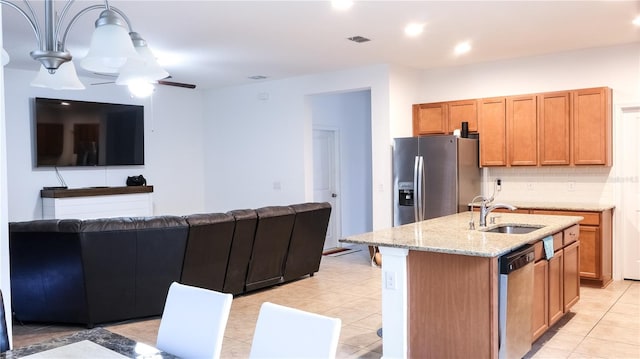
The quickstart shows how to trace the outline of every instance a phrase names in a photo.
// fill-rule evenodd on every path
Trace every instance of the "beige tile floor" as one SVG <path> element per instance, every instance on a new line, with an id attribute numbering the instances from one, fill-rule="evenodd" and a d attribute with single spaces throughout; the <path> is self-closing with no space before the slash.
<path id="1" fill-rule="evenodd" d="M 370 266 L 367 249 L 363 247 L 358 251 L 335 257 L 323 257 L 320 270 L 316 275 L 281 286 L 234 298 L 222 350 L 222 358 L 247 358 L 260 306 L 264 300 L 343 319 L 337 358 L 381 358 L 382 343 L 375 331 L 381 326 L 380 283 L 380 269 Z M 526 358 L 640 358 L 640 282 L 616 281 L 604 289 L 581 287 L 581 300 L 567 315 L 536 342 Z M 82 327 L 32 325 L 14 324 L 14 348 L 83 330 Z M 112 331 L 151 345 L 155 344 L 159 318 L 104 325 Z"/>

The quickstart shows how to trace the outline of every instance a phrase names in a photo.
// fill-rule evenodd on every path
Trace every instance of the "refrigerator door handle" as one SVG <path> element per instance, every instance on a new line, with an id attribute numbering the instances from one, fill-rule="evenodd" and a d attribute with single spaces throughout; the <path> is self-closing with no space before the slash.
<path id="1" fill-rule="evenodd" d="M 413 180 L 414 202 L 413 206 L 414 212 L 414 222 L 420 221 L 419 220 L 420 196 L 420 190 L 421 192 L 419 181 L 419 168 L 420 156 L 415 156 L 414 165 Z"/>
<path id="2" fill-rule="evenodd" d="M 424 197 L 425 178 L 424 169 L 424 160 L 423 156 L 416 156 L 415 168 L 415 175 L 414 184 L 417 188 L 415 190 L 416 198 L 414 198 L 415 218 L 415 222 L 424 220 Z"/>

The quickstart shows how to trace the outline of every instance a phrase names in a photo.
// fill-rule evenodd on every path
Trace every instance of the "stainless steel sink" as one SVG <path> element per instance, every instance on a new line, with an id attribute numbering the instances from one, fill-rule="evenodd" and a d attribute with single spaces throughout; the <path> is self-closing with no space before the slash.
<path id="1" fill-rule="evenodd" d="M 537 225 L 524 225 L 508 224 L 504 224 L 488 229 L 482 231 L 493 233 L 514 234 L 526 234 L 541 228 L 545 226 Z"/>

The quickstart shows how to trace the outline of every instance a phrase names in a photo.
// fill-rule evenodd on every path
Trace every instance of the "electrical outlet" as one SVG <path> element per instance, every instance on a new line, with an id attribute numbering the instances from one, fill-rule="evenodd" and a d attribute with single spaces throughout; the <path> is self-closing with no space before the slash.
<path id="1" fill-rule="evenodd" d="M 535 190 L 535 186 L 534 183 L 527 183 L 526 187 L 528 191 L 533 191 Z"/>
<path id="2" fill-rule="evenodd" d="M 569 181 L 567 185 L 567 190 L 570 191 L 575 191 L 576 184 L 575 181 Z"/>
<path id="3" fill-rule="evenodd" d="M 394 290 L 396 289 L 396 274 L 395 272 L 391 272 L 385 271 L 385 289 Z"/>
<path id="4" fill-rule="evenodd" d="M 497 179 L 496 182 L 496 188 L 499 193 L 501 190 L 502 183 L 501 179 Z"/>

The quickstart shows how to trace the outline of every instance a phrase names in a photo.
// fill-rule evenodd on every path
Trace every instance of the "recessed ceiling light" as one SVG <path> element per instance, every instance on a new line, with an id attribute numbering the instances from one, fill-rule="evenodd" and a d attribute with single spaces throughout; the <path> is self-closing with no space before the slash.
<path id="1" fill-rule="evenodd" d="M 332 6 L 334 9 L 343 11 L 348 9 L 351 8 L 354 2 L 351 0 L 332 0 L 331 2 Z"/>
<path id="2" fill-rule="evenodd" d="M 407 36 L 413 37 L 417 36 L 423 32 L 425 25 L 425 24 L 414 23 L 410 23 L 405 27 L 404 31 Z"/>
<path id="3" fill-rule="evenodd" d="M 634 20 L 633 19 L 632 24 L 636 26 L 640 26 L 640 15 L 636 16 Z"/>
<path id="4" fill-rule="evenodd" d="M 461 55 L 467 53 L 471 50 L 471 44 L 467 41 L 463 42 L 462 42 L 456 45 L 454 51 L 456 55 Z"/>
<path id="5" fill-rule="evenodd" d="M 259 75 L 252 75 L 254 76 L 250 76 L 247 78 L 254 80 L 261 80 L 269 78 L 267 76 Z"/>

